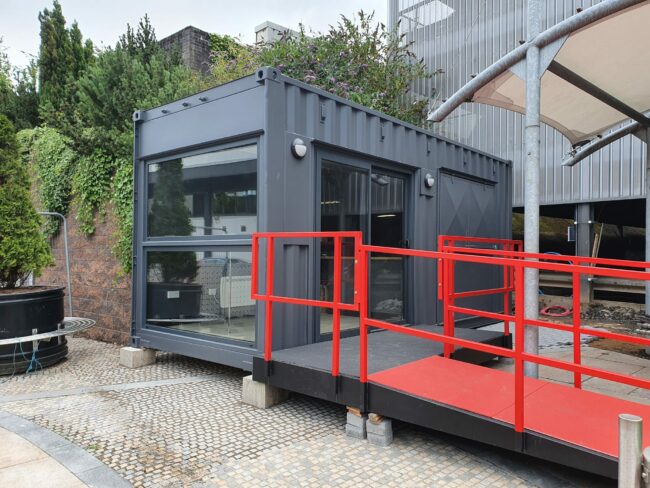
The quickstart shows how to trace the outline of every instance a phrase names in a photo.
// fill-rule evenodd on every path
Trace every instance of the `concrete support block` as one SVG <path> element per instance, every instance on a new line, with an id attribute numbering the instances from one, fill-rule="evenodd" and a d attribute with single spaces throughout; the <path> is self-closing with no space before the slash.
<path id="1" fill-rule="evenodd" d="M 285 390 L 260 382 L 254 381 L 251 374 L 243 378 L 242 383 L 242 402 L 258 408 L 265 409 L 282 402 L 288 398 L 289 392 Z"/>
<path id="2" fill-rule="evenodd" d="M 387 447 L 393 442 L 393 432 L 391 419 L 384 418 L 375 414 L 370 414 L 366 424 L 367 438 L 368 442 L 374 445 L 382 447 Z"/>
<path id="3" fill-rule="evenodd" d="M 358 439 L 366 439 L 366 426 L 367 416 L 355 410 L 352 411 L 348 410 L 346 420 L 346 428 L 345 426 L 346 435 Z"/>
<path id="4" fill-rule="evenodd" d="M 150 365 L 155 363 L 155 350 L 153 349 L 138 348 L 132 347 L 124 347 L 120 349 L 120 365 L 130 368 L 138 368 L 144 366 Z"/>

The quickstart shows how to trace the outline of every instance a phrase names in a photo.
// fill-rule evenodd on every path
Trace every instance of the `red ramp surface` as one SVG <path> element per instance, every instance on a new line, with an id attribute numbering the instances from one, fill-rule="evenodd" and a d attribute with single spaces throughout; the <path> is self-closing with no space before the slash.
<path id="1" fill-rule="evenodd" d="M 524 424 L 526 430 L 549 436 L 575 445 L 618 458 L 618 414 L 623 413 L 636 414 L 644 419 L 644 439 L 650 439 L 650 406 L 640 404 L 541 380 L 525 378 Z M 436 356 L 427 358 L 369 375 L 369 381 L 402 392 L 514 425 L 514 374 Z"/>

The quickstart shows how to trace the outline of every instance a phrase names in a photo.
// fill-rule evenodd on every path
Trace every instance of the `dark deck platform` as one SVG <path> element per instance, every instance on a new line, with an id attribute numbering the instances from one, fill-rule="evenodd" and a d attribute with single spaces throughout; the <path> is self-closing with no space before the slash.
<path id="1" fill-rule="evenodd" d="M 359 380 L 359 336 L 340 339 L 340 376 L 336 380 L 331 374 L 331 340 L 273 352 L 273 359 L 268 372 L 263 358 L 254 358 L 253 367 L 253 378 L 257 381 L 266 382 L 277 387 L 350 406 L 364 407 L 365 395 Z M 368 372 L 372 374 L 432 356 L 442 355 L 443 349 L 441 344 L 404 335 L 381 331 L 368 334 Z M 501 346 L 511 347 L 510 337 L 506 338 L 499 332 L 468 329 L 457 329 L 457 336 L 475 341 Z M 494 356 L 473 350 L 465 349 L 458 349 L 453 356 L 459 360 L 478 364 L 491 360 Z M 416 328 L 442 333 L 442 327 L 438 326 L 424 325 Z"/>
<path id="2" fill-rule="evenodd" d="M 442 358 L 442 344 L 383 331 L 370 334 L 368 338 L 369 366 L 369 382 L 364 386 L 359 381 L 359 337 L 341 339 L 341 375 L 335 379 L 331 374 L 331 342 L 324 342 L 273 352 L 273 360 L 269 365 L 261 358 L 254 358 L 252 378 L 287 390 L 382 414 L 388 417 L 510 450 L 612 478 L 617 477 L 617 414 L 623 412 L 641 415 L 649 421 L 646 436 L 650 436 L 650 408 L 597 394 L 536 380 L 525 379 L 525 432 L 517 433 L 513 428 L 514 378 L 511 374 L 479 366 L 494 357 L 474 350 L 458 349 L 454 354 L 454 361 Z M 511 348 L 510 339 L 497 332 L 468 329 L 456 329 L 456 336 L 480 342 Z M 443 332 L 439 326 L 419 326 L 424 330 Z"/>

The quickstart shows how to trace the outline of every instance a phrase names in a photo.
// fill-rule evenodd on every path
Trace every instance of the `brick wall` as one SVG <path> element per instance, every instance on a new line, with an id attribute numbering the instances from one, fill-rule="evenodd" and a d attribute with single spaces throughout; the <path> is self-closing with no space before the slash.
<path id="1" fill-rule="evenodd" d="M 108 211 L 104 221 L 100 218 L 97 224 L 95 234 L 88 239 L 81 233 L 73 216 L 74 210 L 68 220 L 68 236 L 72 283 L 73 311 L 75 316 L 93 319 L 98 324 L 83 334 L 87 337 L 112 343 L 127 344 L 130 336 L 131 306 L 131 276 L 119 276 L 120 266 L 112 253 L 116 226 L 112 212 Z M 62 233 L 51 242 L 56 263 L 54 267 L 46 269 L 41 277 L 36 279 L 36 284 L 65 285 L 66 279 L 63 239 Z M 66 316 L 70 315 L 66 296 Z"/>

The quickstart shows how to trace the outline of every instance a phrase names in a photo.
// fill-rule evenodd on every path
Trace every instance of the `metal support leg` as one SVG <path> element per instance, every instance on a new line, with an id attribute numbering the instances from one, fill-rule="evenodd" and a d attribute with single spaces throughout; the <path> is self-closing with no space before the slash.
<path id="1" fill-rule="evenodd" d="M 539 253 L 539 177 L 540 145 L 540 104 L 541 88 L 540 65 L 540 48 L 534 45 L 529 47 L 526 57 L 526 104 L 525 127 L 525 173 L 524 206 L 525 212 L 524 235 L 524 251 L 532 253 Z M 524 279 L 525 319 L 537 319 L 539 308 L 538 300 L 539 278 L 539 270 L 526 267 Z M 541 32 L 542 4 L 541 0 L 528 0 L 527 21 L 527 39 L 533 39 Z M 534 326 L 526 326 L 524 330 L 524 351 L 537 355 L 539 342 L 539 328 Z M 531 377 L 538 377 L 538 364 L 526 362 L 524 366 L 524 375 Z"/>
<path id="2" fill-rule="evenodd" d="M 642 418 L 635 415 L 625 414 L 619 414 L 619 452 L 618 475 L 618 488 L 640 488 L 642 479 L 641 475 L 642 459 Z"/>
<path id="3" fill-rule="evenodd" d="M 593 205 L 589 203 L 576 204 L 575 213 L 576 239 L 575 250 L 576 256 L 583 256 L 587 257 L 591 256 L 594 240 L 594 227 L 593 222 L 594 214 Z M 580 284 L 581 295 L 580 300 L 581 305 L 590 305 L 593 299 L 593 283 L 590 276 L 585 275 L 581 275 Z"/>

